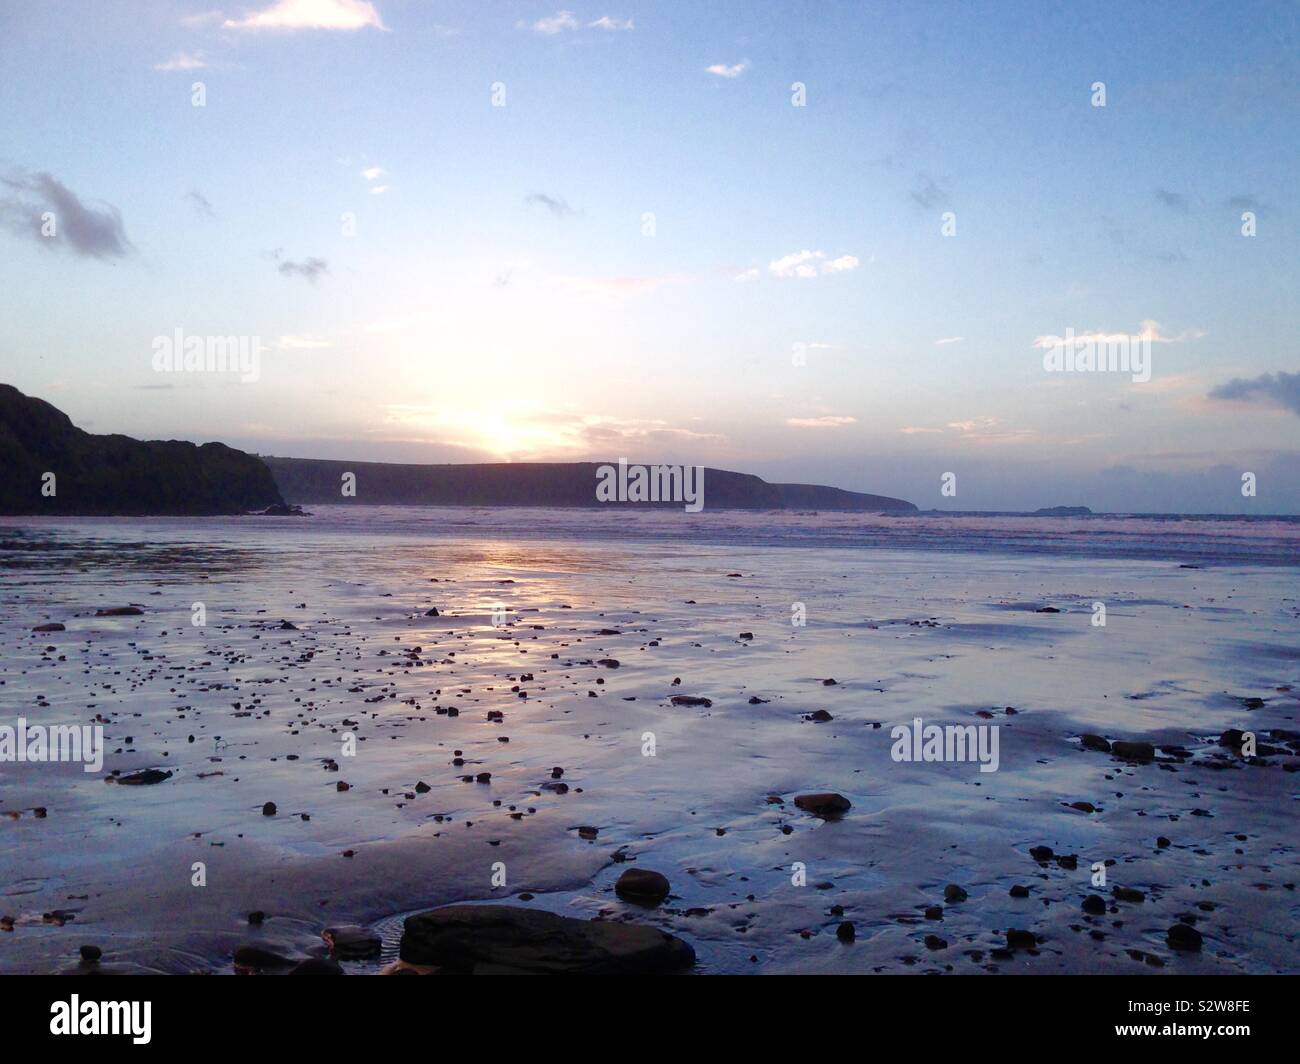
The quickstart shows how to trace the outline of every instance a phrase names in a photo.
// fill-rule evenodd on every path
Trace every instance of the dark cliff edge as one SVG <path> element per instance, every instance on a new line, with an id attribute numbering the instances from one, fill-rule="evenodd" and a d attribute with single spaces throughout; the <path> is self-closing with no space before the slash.
<path id="1" fill-rule="evenodd" d="M 627 506 L 684 509 L 683 502 L 599 502 L 595 494 L 601 463 L 501 463 L 422 465 L 286 458 L 263 456 L 283 496 L 293 504 L 322 504 L 559 507 Z M 709 468 L 704 469 L 703 509 L 805 509 L 880 512 L 916 512 L 916 506 L 903 500 L 823 486 L 769 483 L 754 475 Z M 344 473 L 356 475 L 356 497 L 343 497 L 341 489 Z"/>
<path id="2" fill-rule="evenodd" d="M 49 403 L 25 395 L 11 386 L 0 384 L 0 515 L 88 515 L 92 516 L 201 515 L 239 514 L 284 502 L 268 469 L 259 458 L 219 443 L 196 444 L 180 441 L 140 441 L 121 435 L 93 435 L 75 427 L 67 416 Z M 54 495 L 42 494 L 47 472 L 54 474 Z"/>

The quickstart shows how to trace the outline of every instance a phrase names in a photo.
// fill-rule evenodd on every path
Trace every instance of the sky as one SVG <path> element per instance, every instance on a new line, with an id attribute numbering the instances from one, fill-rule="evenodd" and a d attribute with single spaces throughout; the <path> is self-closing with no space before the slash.
<path id="1" fill-rule="evenodd" d="M 0 381 L 52 402 L 88 431 L 227 443 L 266 455 L 417 462 L 616 460 L 700 464 L 905 498 L 926 509 L 1017 510 L 1065 504 L 1122 512 L 1300 513 L 1300 264 L 1295 197 L 1300 173 L 1300 6 L 1295 3 L 699 3 L 561 0 L 565 4 L 420 0 L 102 0 L 0 0 Z M 157 368 L 175 335 L 241 338 L 259 351 L 256 374 Z M 1149 373 L 1048 369 L 1062 337 L 1103 353 L 1127 343 L 1150 354 Z"/>

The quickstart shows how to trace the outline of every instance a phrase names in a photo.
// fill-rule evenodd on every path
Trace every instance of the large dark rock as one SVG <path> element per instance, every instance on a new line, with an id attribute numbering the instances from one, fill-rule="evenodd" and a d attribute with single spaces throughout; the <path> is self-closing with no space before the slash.
<path id="1" fill-rule="evenodd" d="M 694 949 L 683 940 L 660 930 L 639 924 L 598 920 L 586 921 L 542 911 L 504 905 L 452 905 L 406 918 L 399 956 L 406 963 L 433 966 L 457 972 L 515 971 L 543 974 L 652 974 L 680 970 L 695 964 Z"/>
<path id="2" fill-rule="evenodd" d="M 0 384 L 0 510 L 0 514 L 49 515 L 189 515 L 234 514 L 284 503 L 268 468 L 259 458 L 218 443 L 195 444 L 181 441 L 140 441 L 121 435 L 93 435 L 75 427 L 67 416 L 45 401 L 27 396 L 11 386 Z M 43 474 L 54 473 L 56 494 L 42 495 Z"/>

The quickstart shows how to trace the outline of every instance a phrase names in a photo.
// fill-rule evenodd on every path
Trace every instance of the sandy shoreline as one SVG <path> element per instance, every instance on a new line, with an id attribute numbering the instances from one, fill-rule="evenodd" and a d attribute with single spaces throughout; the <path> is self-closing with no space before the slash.
<path id="1" fill-rule="evenodd" d="M 1251 766 L 1216 743 L 1226 728 L 1300 731 L 1300 598 L 1289 570 L 1244 566 L 1186 569 L 1174 562 L 889 550 L 864 551 L 466 538 L 254 532 L 231 536 L 146 522 L 113 529 L 110 546 L 6 554 L 0 646 L 0 721 L 106 722 L 106 772 L 88 775 L 75 765 L 0 765 L 0 913 L 16 920 L 0 937 L 0 972 L 75 969 L 79 944 L 97 944 L 113 970 L 231 971 L 230 951 L 247 942 L 304 957 L 333 923 L 377 924 L 391 939 L 393 915 L 461 900 L 495 900 L 656 924 L 691 942 L 701 971 L 1300 972 L 1295 753 L 1288 748 Z M 892 760 L 890 728 L 920 716 L 927 722 L 997 724 L 1000 767 Z M 653 911 L 619 901 L 611 884 L 630 863 L 667 874 L 674 894 Z M 1136 765 L 1079 746 L 1081 732 L 1185 748 Z M 846 795 L 853 810 L 830 823 L 794 808 L 793 795 L 825 789 Z M 1189 915 L 1205 938 L 1199 954 L 1170 950 L 1167 928 Z M 154 786 L 105 784 L 103 775 L 151 768 L 174 773 Z M 993 957 L 1013 926 L 1040 936 L 1037 950 Z M 1074 869 L 1029 855 L 1037 845 L 1078 859 Z M 1092 861 L 1111 861 L 1105 890 L 1090 885 Z M 142 616 L 94 617 L 96 610 L 131 603 Z M 1103 894 L 1114 911 L 1081 912 L 1087 894 Z M 1143 902 L 1112 901 L 1114 885 L 1141 890 Z M 711 700 L 710 707 L 672 705 L 681 693 Z M 1107 626 L 1091 625 L 1094 601 L 1107 603 Z M 544 790 L 558 765 L 569 791 Z M 851 946 L 835 937 L 844 920 L 857 930 Z M 206 886 L 191 886 L 194 862 L 206 865 Z M 961 885 L 966 900 L 944 902 L 945 885 Z M 791 626 L 794 603 L 805 605 L 807 626 Z M 196 601 L 207 609 L 207 627 L 191 625 Z M 341 753 L 347 731 L 359 739 L 354 757 Z M 31 633 L 45 621 L 66 624 L 64 632 Z"/>

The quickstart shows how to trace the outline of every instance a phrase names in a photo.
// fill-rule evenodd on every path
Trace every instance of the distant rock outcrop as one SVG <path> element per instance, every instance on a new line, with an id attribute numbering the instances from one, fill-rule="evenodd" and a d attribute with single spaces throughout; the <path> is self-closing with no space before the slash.
<path id="1" fill-rule="evenodd" d="M 600 506 L 682 508 L 682 502 L 598 502 L 596 495 L 600 463 L 498 463 L 423 465 L 264 457 L 283 496 L 297 504 L 337 503 L 387 505 L 570 507 Z M 769 483 L 754 475 L 707 468 L 703 479 L 704 509 L 804 509 L 879 512 L 915 512 L 917 508 L 908 501 L 825 486 Z M 343 497 L 340 489 L 344 473 L 356 475 L 356 497 Z"/>
<path id="2" fill-rule="evenodd" d="M 140 441 L 121 435 L 93 435 L 75 427 L 67 416 L 47 402 L 27 396 L 11 386 L 0 384 L 0 515 L 202 515 L 237 514 L 284 503 L 270 473 L 259 458 L 218 443 L 196 444 L 180 441 Z M 46 474 L 54 474 L 53 495 L 41 489 L 50 481 Z"/>
<path id="3" fill-rule="evenodd" d="M 1032 516 L 1052 516 L 1056 517 L 1087 516 L 1092 514 L 1091 508 L 1084 506 L 1056 506 L 1052 507 L 1041 508 L 1033 512 Z"/>

